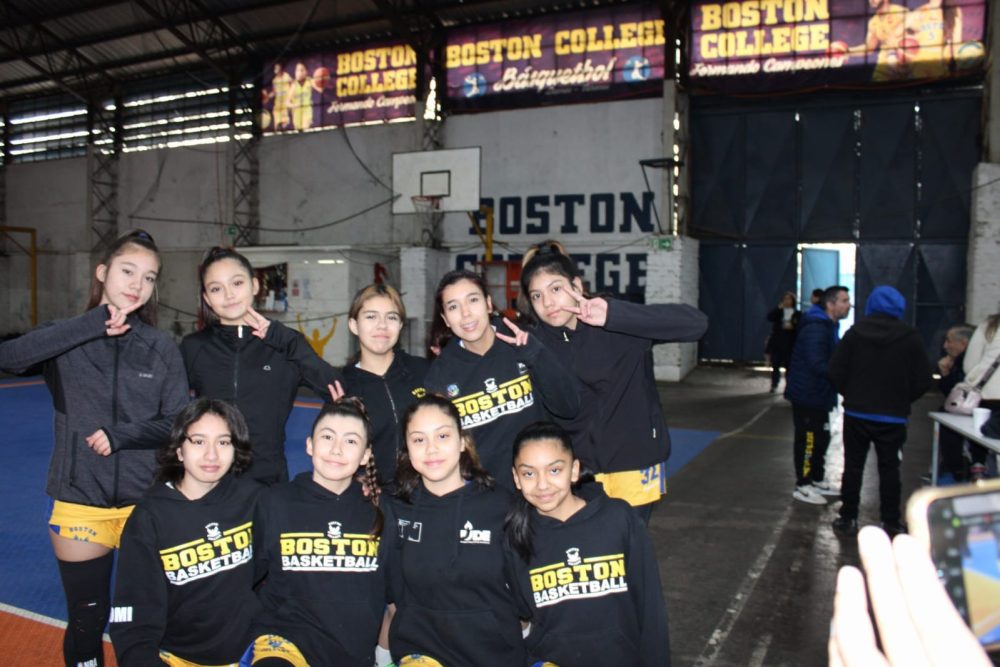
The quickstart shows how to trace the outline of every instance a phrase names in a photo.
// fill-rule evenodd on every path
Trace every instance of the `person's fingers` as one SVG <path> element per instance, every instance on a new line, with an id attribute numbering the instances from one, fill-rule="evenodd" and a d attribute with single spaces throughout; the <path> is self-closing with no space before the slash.
<path id="1" fill-rule="evenodd" d="M 495 336 L 500 340 L 511 345 L 517 345 L 517 339 L 514 337 L 508 336 L 499 332 L 495 332 Z"/>
<path id="2" fill-rule="evenodd" d="M 838 574 L 834 603 L 834 613 L 831 625 L 830 649 L 831 665 L 839 664 L 845 667 L 887 667 L 888 663 L 878 649 L 874 632 L 868 612 L 864 577 L 858 569 L 850 566 L 841 567 Z M 834 654 L 838 662 L 834 662 Z"/>
<path id="3" fill-rule="evenodd" d="M 581 307 L 561 306 L 561 311 L 569 312 L 575 314 L 579 316 L 581 315 Z"/>
<path id="4" fill-rule="evenodd" d="M 515 336 L 521 333 L 522 330 L 518 327 L 508 318 L 504 316 L 503 321 Z"/>
<path id="5" fill-rule="evenodd" d="M 969 666 L 990 665 L 989 660 L 975 637 L 955 608 L 938 578 L 936 570 L 927 552 L 918 541 L 908 535 L 899 535 L 892 543 L 899 578 L 912 620 L 931 664 L 936 666 L 957 665 Z"/>
<path id="6" fill-rule="evenodd" d="M 582 293 L 578 292 L 575 288 L 571 287 L 567 290 L 575 300 L 579 303 L 583 303 L 586 301 L 586 297 L 584 297 Z"/>
<path id="7" fill-rule="evenodd" d="M 878 527 L 868 526 L 860 531 L 858 537 L 859 551 L 864 568 L 873 610 L 884 652 L 892 665 L 919 667 L 929 664 L 923 652 L 919 636 L 912 622 L 896 569 L 895 557 L 887 534 Z"/>
<path id="8" fill-rule="evenodd" d="M 124 316 L 142 307 L 146 303 L 138 301 L 118 311 Z"/>

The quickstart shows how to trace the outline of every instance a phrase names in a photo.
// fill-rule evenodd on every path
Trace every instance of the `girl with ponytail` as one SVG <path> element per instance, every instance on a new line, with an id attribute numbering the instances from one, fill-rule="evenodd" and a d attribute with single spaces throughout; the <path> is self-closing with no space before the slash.
<path id="1" fill-rule="evenodd" d="M 707 316 L 686 303 L 645 305 L 585 294 L 578 267 L 560 243 L 546 240 L 529 250 L 523 258 L 519 307 L 523 315 L 538 323 L 531 332 L 576 376 L 581 386 L 580 403 L 586 407 L 570 420 L 556 413 L 555 420 L 569 432 L 581 461 L 602 482 L 609 496 L 625 499 L 647 523 L 653 506 L 667 490 L 663 472 L 670 453 L 670 441 L 654 377 L 652 347 L 661 342 L 697 341 L 707 329 Z"/>
<path id="2" fill-rule="evenodd" d="M 267 489 L 259 501 L 254 521 L 257 578 L 267 577 L 258 590 L 263 609 L 254 626 L 255 641 L 243 658 L 242 665 L 335 665 L 347 667 L 371 667 L 385 604 L 385 587 L 379 545 L 383 526 L 382 499 L 372 447 L 371 425 L 362 401 L 348 396 L 323 406 L 306 441 L 306 452 L 312 457 L 313 471 L 299 474 L 294 480 Z"/>
<path id="3" fill-rule="evenodd" d="M 552 422 L 536 422 L 519 432 L 513 444 L 513 477 L 520 494 L 509 513 L 506 524 L 506 544 L 520 610 L 532 621 L 526 633 L 527 663 L 600 667 L 615 665 L 668 666 L 670 662 L 667 617 L 655 555 L 644 526 L 624 501 L 608 498 L 599 484 L 587 484 L 577 489 L 581 462 L 575 457 L 569 433 Z"/>

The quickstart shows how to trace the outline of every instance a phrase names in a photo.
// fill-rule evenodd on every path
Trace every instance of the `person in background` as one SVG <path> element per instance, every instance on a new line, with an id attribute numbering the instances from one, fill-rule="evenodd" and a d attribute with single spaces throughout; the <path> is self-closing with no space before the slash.
<path id="1" fill-rule="evenodd" d="M 19 337 L 0 343 L 0 370 L 21 374 L 42 373 L 53 398 L 55 440 L 49 467 L 46 491 L 53 501 L 48 530 L 67 603 L 68 621 L 62 645 L 66 666 L 104 665 L 102 636 L 109 617 L 112 569 L 126 519 L 155 476 L 155 451 L 166 442 L 173 418 L 188 402 L 187 380 L 181 356 L 173 339 L 156 328 L 156 284 L 162 263 L 152 236 L 136 229 L 113 242 L 96 266 L 86 312 L 74 318 L 46 323 Z"/>
<path id="2" fill-rule="evenodd" d="M 767 314 L 767 320 L 772 323 L 772 329 L 764 352 L 769 356 L 772 369 L 770 393 L 775 393 L 780 382 L 782 368 L 787 368 L 794 344 L 796 331 L 801 317 L 801 312 L 796 309 L 796 299 L 794 293 L 786 292 L 778 306 Z"/>
<path id="3" fill-rule="evenodd" d="M 812 504 L 826 504 L 826 495 L 838 495 L 837 491 L 825 481 L 825 459 L 830 440 L 829 412 L 836 406 L 837 393 L 828 376 L 828 365 L 839 339 L 839 321 L 847 317 L 851 304 L 847 288 L 842 286 L 831 286 L 825 290 L 821 303 L 812 306 L 802 317 L 794 345 L 786 377 L 785 397 L 792 404 L 794 425 L 793 459 L 796 477 L 796 487 L 793 493 L 793 499 Z"/>
<path id="4" fill-rule="evenodd" d="M 822 288 L 817 288 L 812 291 L 811 295 L 810 300 L 811 305 L 815 305 L 820 303 L 823 299 L 823 297 L 825 290 Z"/>
<path id="5" fill-rule="evenodd" d="M 867 300 L 863 318 L 848 331 L 834 352 L 829 364 L 829 376 L 835 388 L 843 395 L 844 414 L 843 437 L 845 463 L 841 488 L 842 507 L 833 525 L 835 531 L 849 535 L 857 534 L 861 486 L 869 446 L 874 445 L 878 463 L 880 506 L 882 528 L 892 536 L 907 531 L 901 520 L 901 487 L 899 469 L 907 436 L 907 421 L 912 403 L 922 396 L 931 386 L 931 368 L 919 331 L 901 320 L 906 308 L 905 298 L 893 286 L 881 285 L 873 289 Z"/>
<path id="6" fill-rule="evenodd" d="M 945 355 L 937 361 L 937 369 L 940 376 L 938 387 L 946 398 L 954 387 L 964 380 L 965 375 L 963 366 L 967 347 L 974 330 L 974 326 L 962 323 L 948 329 L 943 346 Z M 965 481 L 969 475 L 969 468 L 965 463 L 963 450 L 966 440 L 956 432 L 942 426 L 939 431 L 939 448 L 941 460 L 942 472 L 952 475 L 953 480 L 959 482 Z M 985 463 L 988 451 L 980 445 L 969 442 L 970 454 L 974 465 L 982 466 L 976 470 L 980 477 L 985 470 Z"/>
<path id="7" fill-rule="evenodd" d="M 1000 373 L 996 365 L 1000 356 L 1000 336 L 997 331 L 1000 326 L 1000 313 L 996 313 L 986 318 L 976 329 L 969 341 L 963 363 L 965 374 L 964 383 L 975 386 L 991 373 L 981 392 L 980 407 L 995 411 L 1000 410 Z M 981 479 L 986 473 L 985 465 L 974 462 L 969 475 L 974 479 Z"/>

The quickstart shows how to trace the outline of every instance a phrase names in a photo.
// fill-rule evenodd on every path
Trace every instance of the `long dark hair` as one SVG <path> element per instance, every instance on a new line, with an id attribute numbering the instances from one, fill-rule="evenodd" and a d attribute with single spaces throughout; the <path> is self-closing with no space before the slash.
<path id="1" fill-rule="evenodd" d="M 219 318 L 205 301 L 205 275 L 209 267 L 222 260 L 231 259 L 238 262 L 246 271 L 251 281 L 255 278 L 253 266 L 246 257 L 230 247 L 214 246 L 208 250 L 198 268 L 198 275 L 201 292 L 199 300 L 199 321 L 205 323 L 216 322 Z"/>
<path id="2" fill-rule="evenodd" d="M 124 253 L 132 246 L 152 252 L 156 256 L 158 265 L 162 266 L 159 251 L 152 236 L 144 230 L 137 229 L 119 237 L 107 249 L 97 264 L 109 267 L 114 258 Z M 140 308 L 136 311 L 136 315 L 145 323 L 155 326 L 157 321 L 158 303 L 158 295 L 155 287 L 149 300 Z M 98 280 L 95 273 L 92 278 L 88 301 L 86 310 L 90 310 L 100 304 L 103 295 L 104 283 Z"/>
<path id="3" fill-rule="evenodd" d="M 447 324 L 447 322 L 444 318 L 444 314 L 443 293 L 446 288 L 463 280 L 468 280 L 478 287 L 486 299 L 490 297 L 487 285 L 484 277 L 479 274 L 463 269 L 457 269 L 446 273 L 439 281 L 435 294 L 434 301 L 435 315 Z"/>
<path id="4" fill-rule="evenodd" d="M 369 451 L 368 461 L 363 474 L 359 480 L 368 491 L 368 498 L 375 510 L 375 518 L 370 532 L 371 536 L 381 536 L 384 524 L 384 514 L 380 507 L 381 493 L 381 488 L 378 483 L 378 473 L 376 468 L 372 442 L 372 429 L 371 422 L 366 409 L 360 398 L 347 396 L 332 403 L 325 403 L 316 418 L 310 431 L 311 437 L 315 439 L 315 432 L 320 422 L 328 416 L 343 416 L 359 419 L 363 424 L 366 447 Z"/>
<path id="5" fill-rule="evenodd" d="M 173 423 L 167 445 L 156 452 L 156 457 L 159 468 L 156 474 L 156 481 L 177 484 L 183 479 L 185 472 L 183 464 L 177 457 L 177 453 L 187 438 L 187 429 L 208 413 L 222 418 L 228 427 L 234 449 L 234 460 L 229 472 L 237 476 L 249 468 L 252 461 L 252 453 L 249 432 L 245 421 L 240 411 L 235 407 L 221 400 L 201 397 L 191 402 L 178 414 Z"/>
<path id="6" fill-rule="evenodd" d="M 529 561 L 533 553 L 533 534 L 531 526 L 531 516 L 536 510 L 527 500 L 523 493 L 518 493 L 505 519 L 505 531 L 508 542 L 515 551 L 525 562 Z M 516 466 L 517 458 L 525 443 L 547 440 L 558 442 L 562 450 L 569 454 L 572 460 L 576 459 L 569 433 L 560 426 L 552 422 L 541 421 L 530 424 L 522 429 L 515 438 L 512 450 L 512 467 Z"/>
<path id="7" fill-rule="evenodd" d="M 571 258 L 562 244 L 554 240 L 545 240 L 531 247 L 522 258 L 522 267 L 520 281 L 521 288 L 517 298 L 517 307 L 522 318 L 531 323 L 537 323 L 538 319 L 534 312 L 530 299 L 529 288 L 531 280 L 537 273 L 542 272 L 564 277 L 571 285 L 574 279 L 582 277 L 575 262 Z"/>
<path id="8" fill-rule="evenodd" d="M 439 394 L 429 394 L 419 398 L 410 405 L 404 414 L 402 433 L 403 445 L 398 449 L 395 481 L 396 495 L 408 501 L 421 482 L 420 474 L 414 469 L 409 456 L 406 438 L 410 421 L 418 410 L 425 407 L 435 407 L 452 419 L 461 440 L 465 446 L 460 455 L 459 463 L 461 476 L 464 480 L 472 481 L 485 488 L 493 488 L 495 484 L 494 480 L 482 467 L 471 435 L 462 430 L 459 412 L 452 402 Z"/>

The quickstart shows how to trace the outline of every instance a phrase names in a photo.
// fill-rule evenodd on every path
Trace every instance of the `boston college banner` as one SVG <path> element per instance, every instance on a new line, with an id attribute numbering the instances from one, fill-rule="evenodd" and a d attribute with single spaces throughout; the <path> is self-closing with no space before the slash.
<path id="1" fill-rule="evenodd" d="M 727 2 L 692 0 L 689 75 L 693 85 L 728 92 L 760 91 L 829 85 L 937 79 L 978 73 L 984 64 L 985 52 L 983 40 L 987 0 L 744 0 Z"/>

